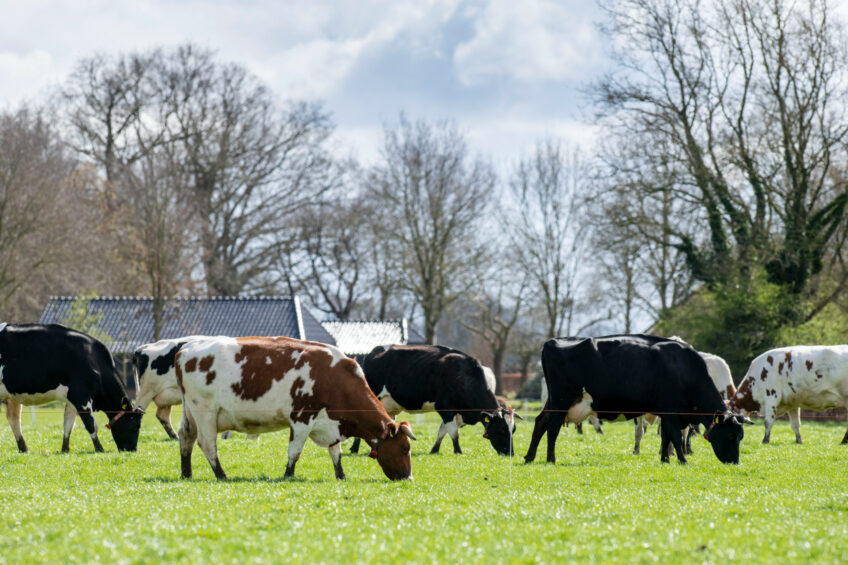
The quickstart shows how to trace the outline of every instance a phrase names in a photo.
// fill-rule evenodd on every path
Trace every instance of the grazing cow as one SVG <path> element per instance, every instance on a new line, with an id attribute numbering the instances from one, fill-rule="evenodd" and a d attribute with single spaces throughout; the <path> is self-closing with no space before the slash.
<path id="1" fill-rule="evenodd" d="M 830 346 L 797 346 L 780 348 L 767 351 L 753 360 L 734 398 L 734 407 L 745 413 L 758 413 L 764 417 L 765 425 L 764 443 L 769 443 L 771 431 L 776 417 L 788 412 L 790 421 L 797 443 L 802 443 L 800 432 L 800 408 L 819 411 L 837 407 L 848 407 L 848 345 Z M 848 444 L 848 430 L 840 443 Z"/>
<path id="2" fill-rule="evenodd" d="M 136 399 L 136 404 L 146 409 L 150 402 L 154 402 L 157 408 L 156 417 L 169 437 L 177 440 L 177 436 L 171 424 L 170 417 L 172 406 L 182 404 L 182 397 L 176 380 L 175 365 L 176 352 L 185 344 L 196 339 L 209 339 L 205 336 L 191 336 L 175 339 L 166 339 L 144 345 L 136 349 L 133 356 L 133 363 L 138 377 L 139 389 Z"/>
<path id="3" fill-rule="evenodd" d="M 7 398 L 7 417 L 20 452 L 27 452 L 27 446 L 22 435 L 20 421 L 21 405 L 36 405 L 58 400 L 65 402 L 64 427 L 62 452 L 68 452 L 70 435 L 78 414 L 92 440 L 96 452 L 104 451 L 97 434 L 97 425 L 93 415 L 93 411 L 103 411 L 109 419 L 108 426 L 120 451 L 136 451 L 142 413 L 130 400 L 125 387 L 117 373 L 110 352 L 101 342 L 83 333 L 56 324 L 46 325 L 34 324 L 14 325 L 0 324 L 0 398 Z"/>
<path id="4" fill-rule="evenodd" d="M 673 445 L 680 463 L 686 463 L 681 430 L 691 424 L 701 423 L 709 427 L 705 436 L 709 440 L 718 459 L 725 463 L 738 463 L 740 443 L 744 435 L 742 424 L 746 419 L 729 411 L 708 375 L 705 361 L 689 345 L 652 336 L 624 336 L 594 338 L 559 338 L 550 340 L 543 346 L 542 363 L 549 390 L 547 429 L 548 439 L 547 462 L 555 462 L 555 442 L 561 426 L 567 421 L 582 421 L 593 411 L 609 421 L 620 417 L 632 418 L 647 413 L 661 415 L 661 462 L 669 462 L 668 445 Z M 535 458 L 538 440 L 534 429 L 534 436 L 525 459 L 528 463 Z"/>
<path id="5" fill-rule="evenodd" d="M 512 455 L 512 433 L 515 427 L 513 413 L 500 407 L 494 393 L 494 376 L 487 377 L 483 366 L 473 357 L 455 349 L 433 345 L 393 345 L 375 347 L 365 358 L 362 364 L 368 383 L 390 414 L 394 416 L 402 412 L 438 412 L 442 419 L 438 437 L 430 453 L 438 453 L 444 434 L 450 435 L 455 453 L 462 454 L 459 442 L 459 427 L 483 421 L 486 429 L 484 435 L 499 454 Z M 358 452 L 359 442 L 355 440 L 351 448 L 352 453 Z"/>
<path id="6" fill-rule="evenodd" d="M 191 454 L 196 440 L 218 479 L 227 479 L 217 455 L 217 433 L 226 429 L 259 434 L 290 427 L 290 439 L 285 477 L 293 477 L 296 463 L 308 438 L 329 451 L 338 480 L 345 478 L 341 462 L 341 442 L 348 437 L 363 437 L 376 451 L 376 458 L 387 477 L 394 480 L 411 478 L 410 439 L 415 439 L 408 423 L 395 423 L 368 387 L 358 364 L 330 345 L 281 337 L 269 338 L 254 337 L 238 338 L 217 337 L 186 343 L 176 354 L 176 376 L 183 398 L 183 416 L 179 431 L 182 477 L 191 478 Z"/>
<path id="7" fill-rule="evenodd" d="M 726 404 L 730 404 L 736 392 L 730 369 L 725 360 L 719 356 L 709 353 L 698 351 L 699 355 L 704 359 L 709 374 L 719 393 Z M 656 421 L 657 417 L 649 414 L 634 419 L 635 435 L 635 445 L 633 454 L 637 456 L 640 452 L 640 443 L 646 429 Z M 691 440 L 694 430 L 684 429 L 685 449 L 687 454 L 692 454 Z M 679 336 L 673 336 L 668 339 L 686 343 Z"/>

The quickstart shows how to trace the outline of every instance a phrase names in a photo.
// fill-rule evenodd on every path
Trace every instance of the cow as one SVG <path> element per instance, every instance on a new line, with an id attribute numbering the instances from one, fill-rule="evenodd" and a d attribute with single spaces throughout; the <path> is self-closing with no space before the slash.
<path id="1" fill-rule="evenodd" d="M 710 353 L 698 351 L 699 355 L 704 359 L 709 374 L 724 402 L 729 406 L 736 392 L 736 388 L 733 383 L 732 374 L 729 367 L 724 359 L 717 355 Z M 646 429 L 656 421 L 657 417 L 651 414 L 647 414 L 634 419 L 635 435 L 635 444 L 633 454 L 637 456 L 640 452 L 640 443 Z M 694 431 L 687 428 L 684 432 L 686 454 L 692 454 L 691 439 Z M 668 339 L 686 343 L 678 336 L 672 336 Z"/>
<path id="2" fill-rule="evenodd" d="M 679 463 L 686 463 L 681 430 L 691 424 L 700 423 L 709 427 L 704 437 L 709 440 L 716 456 L 722 463 L 739 463 L 739 443 L 745 435 L 742 424 L 750 421 L 741 415 L 732 413 L 724 403 L 708 374 L 705 362 L 691 346 L 675 341 L 643 335 L 621 335 L 596 338 L 555 338 L 545 343 L 542 353 L 542 363 L 549 390 L 547 423 L 548 445 L 547 462 L 555 463 L 555 443 L 561 426 L 567 421 L 581 421 L 594 411 L 603 419 L 631 418 L 647 413 L 661 415 L 661 462 L 669 462 L 668 446 L 673 444 Z M 534 461 L 539 438 L 535 431 L 525 459 L 528 463 Z"/>
<path id="3" fill-rule="evenodd" d="M 513 413 L 500 407 L 494 393 L 493 374 L 488 381 L 484 369 L 477 359 L 459 350 L 437 345 L 393 345 L 375 347 L 363 360 L 362 365 L 368 384 L 377 395 L 389 414 L 394 416 L 402 412 L 437 412 L 442 420 L 438 437 L 430 453 L 438 453 L 444 435 L 451 435 L 455 455 L 462 453 L 459 443 L 459 427 L 483 421 L 485 428 L 484 435 L 499 454 L 512 456 L 512 433 L 515 427 Z M 358 452 L 359 443 L 356 439 L 351 448 L 352 453 Z"/>
<path id="4" fill-rule="evenodd" d="M 408 422 L 397 423 L 388 414 L 367 385 L 361 368 L 334 346 L 282 337 L 267 338 L 257 337 L 232 338 L 217 337 L 187 343 L 176 353 L 176 376 L 183 400 L 183 415 L 179 430 L 182 478 L 192 478 L 191 455 L 195 441 L 199 444 L 218 480 L 227 479 L 217 454 L 217 435 L 218 431 L 233 430 L 249 433 L 265 433 L 289 427 L 290 439 L 285 477 L 291 479 L 307 438 L 329 450 L 337 480 L 346 478 L 341 463 L 341 442 L 352 436 L 364 438 L 376 452 L 376 458 L 386 476 L 392 480 L 411 479 L 410 439 L 415 439 Z"/>
<path id="5" fill-rule="evenodd" d="M 169 438 L 177 440 L 177 435 L 172 426 L 170 419 L 171 410 L 172 406 L 181 404 L 182 400 L 179 388 L 176 381 L 175 364 L 176 353 L 184 344 L 197 339 L 208 339 L 208 336 L 189 336 L 181 338 L 161 340 L 141 346 L 134 351 L 133 362 L 139 382 L 139 388 L 135 402 L 144 409 L 153 401 L 157 407 L 156 416 Z"/>
<path id="6" fill-rule="evenodd" d="M 70 436 L 78 414 L 92 440 L 95 451 L 104 452 L 98 437 L 98 426 L 92 414 L 96 411 L 104 412 L 109 420 L 106 426 L 110 430 L 119 451 L 136 451 L 143 410 L 136 407 L 129 398 L 127 391 L 115 368 L 114 361 L 106 346 L 91 336 L 57 324 L 0 324 L 0 398 L 7 399 L 7 418 L 16 440 L 19 452 L 27 452 L 27 445 L 22 435 L 20 419 L 21 405 L 38 405 L 53 401 L 65 402 L 62 452 L 68 452 Z"/>
<path id="7" fill-rule="evenodd" d="M 831 346 L 797 346 L 777 348 L 765 352 L 753 360 L 733 400 L 734 407 L 744 414 L 757 413 L 763 416 L 765 425 L 764 443 L 769 443 L 771 431 L 776 417 L 788 412 L 791 427 L 795 434 L 796 443 L 802 443 L 800 431 L 800 408 L 819 411 L 837 407 L 848 407 L 848 345 Z M 848 430 L 840 443 L 848 444 Z"/>

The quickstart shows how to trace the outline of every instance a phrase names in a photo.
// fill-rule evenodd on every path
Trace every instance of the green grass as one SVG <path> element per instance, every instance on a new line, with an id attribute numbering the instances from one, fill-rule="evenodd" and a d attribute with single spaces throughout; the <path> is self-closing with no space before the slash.
<path id="1" fill-rule="evenodd" d="M 435 417 L 410 417 L 419 440 L 413 444 L 413 482 L 392 483 L 385 479 L 376 462 L 363 456 L 344 456 L 347 481 L 335 481 L 328 453 L 309 442 L 297 467 L 297 479 L 283 482 L 287 433 L 267 434 L 255 443 L 240 436 L 219 443 L 222 464 L 231 480 L 217 483 L 201 451 L 194 449 L 194 480 L 180 481 L 178 443 L 168 440 L 152 416 L 146 416 L 137 454 L 117 454 L 109 432 L 101 434 L 107 453 L 96 455 L 80 423 L 71 438 L 72 453 L 61 455 L 61 411 L 38 412 L 36 426 L 29 425 L 29 410 L 24 411 L 24 430 L 31 452 L 18 455 L 10 430 L 0 431 L 0 563 L 185 562 L 308 562 L 312 563 L 387 562 L 687 562 L 847 562 L 848 554 L 848 446 L 839 446 L 844 424 L 803 424 L 804 445 L 796 445 L 786 422 L 776 424 L 770 445 L 761 445 L 762 425 L 748 426 L 739 466 L 721 466 L 704 440 L 696 438 L 689 466 L 659 464 L 657 434 L 646 434 L 641 456 L 631 456 L 633 430 L 631 422 L 606 424 L 603 437 L 589 429 L 583 437 L 568 428 L 560 436 L 556 466 L 539 462 L 525 467 L 516 457 L 510 470 L 509 459 L 494 454 L 477 426 L 464 428 L 461 439 L 465 456 L 453 456 L 448 440 L 439 456 L 428 455 L 438 425 Z M 526 452 L 532 422 L 520 423 L 516 443 L 519 454 Z"/>

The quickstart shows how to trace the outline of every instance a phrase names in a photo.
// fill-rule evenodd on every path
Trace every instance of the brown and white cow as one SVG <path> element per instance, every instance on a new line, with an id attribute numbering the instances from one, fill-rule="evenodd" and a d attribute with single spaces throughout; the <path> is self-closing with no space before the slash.
<path id="1" fill-rule="evenodd" d="M 219 480 L 227 478 L 218 459 L 216 438 L 219 431 L 234 430 L 249 433 L 261 433 L 291 428 L 285 477 L 293 477 L 296 463 L 308 438 L 329 451 L 338 480 L 345 478 L 341 463 L 341 442 L 352 436 L 363 438 L 376 450 L 376 458 L 387 477 L 393 480 L 411 478 L 410 439 L 415 439 L 408 422 L 397 423 L 391 418 L 368 386 L 359 365 L 333 346 L 281 337 L 270 338 L 256 337 L 236 338 L 218 337 L 186 343 L 176 354 L 176 375 L 183 399 L 183 416 L 179 431 L 182 472 L 184 478 L 191 478 L 191 453 L 196 440 Z"/>
<path id="2" fill-rule="evenodd" d="M 764 417 L 765 425 L 764 443 L 769 443 L 771 430 L 776 417 L 788 412 L 791 426 L 795 434 L 796 442 L 801 444 L 800 425 L 800 409 L 821 410 L 837 407 L 848 406 L 848 345 L 831 346 L 793 346 L 770 350 L 757 357 L 751 364 L 734 398 L 734 406 L 744 413 L 756 412 Z M 848 430 L 842 440 L 843 444 L 848 443 Z"/>

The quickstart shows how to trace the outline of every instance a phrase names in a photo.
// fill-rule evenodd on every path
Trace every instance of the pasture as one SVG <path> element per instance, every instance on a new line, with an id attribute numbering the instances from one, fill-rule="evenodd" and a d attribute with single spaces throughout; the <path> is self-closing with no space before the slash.
<path id="1" fill-rule="evenodd" d="M 721 466 L 700 436 L 693 441 L 695 452 L 687 466 L 660 464 L 655 427 L 643 439 L 642 456 L 632 456 L 633 428 L 631 422 L 606 423 L 603 437 L 590 429 L 581 437 L 570 427 L 559 436 L 557 465 L 522 465 L 535 412 L 523 411 L 528 422 L 519 422 L 511 478 L 509 460 L 494 453 L 478 426 L 462 428 L 463 456 L 453 456 L 449 441 L 435 457 L 428 454 L 439 425 L 435 415 L 410 419 L 419 441 L 413 443 L 413 482 L 392 483 L 385 479 L 376 462 L 361 455 L 342 458 L 348 481 L 336 482 L 328 453 L 309 442 L 292 481 L 282 481 L 288 433 L 268 434 L 255 443 L 240 435 L 219 444 L 222 465 L 232 479 L 218 483 L 198 447 L 194 450 L 195 479 L 180 481 L 178 444 L 167 439 L 152 414 L 144 418 L 138 453 L 117 453 L 101 413 L 97 415 L 106 454 L 96 455 L 79 422 L 71 438 L 71 454 L 61 455 L 61 410 L 55 407 L 39 410 L 33 426 L 26 408 L 22 429 L 32 451 L 19 455 L 7 425 L 0 434 L 0 480 L 4 510 L 0 516 L 0 563 L 271 562 L 349 563 L 424 562 L 723 562 L 848 562 L 848 446 L 840 446 L 844 423 L 803 423 L 804 445 L 797 445 L 786 421 L 776 423 L 770 446 L 761 445 L 762 423 L 747 427 L 739 466 Z"/>

